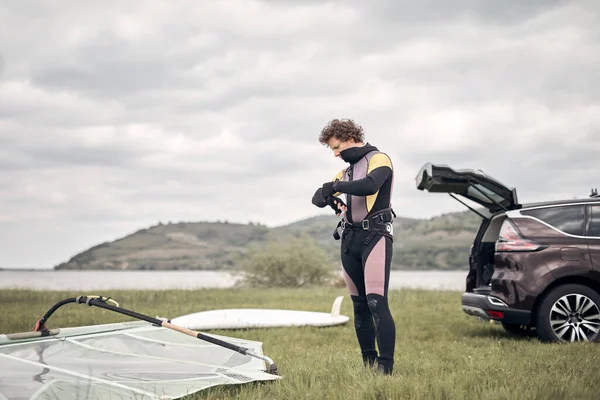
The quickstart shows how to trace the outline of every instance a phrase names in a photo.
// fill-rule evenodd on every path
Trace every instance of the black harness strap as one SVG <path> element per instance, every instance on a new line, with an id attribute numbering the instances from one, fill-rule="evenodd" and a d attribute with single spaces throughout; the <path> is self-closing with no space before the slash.
<path id="1" fill-rule="evenodd" d="M 353 232 L 356 230 L 362 230 L 370 233 L 364 243 L 368 244 L 374 239 L 376 235 L 381 235 L 389 237 L 393 240 L 392 226 L 393 220 L 396 215 L 392 208 L 386 208 L 371 215 L 367 218 L 359 222 L 349 222 L 342 220 L 339 222 L 333 234 L 334 239 L 338 240 L 342 239 L 342 251 L 347 252 L 353 237 Z M 340 237 L 339 228 L 341 228 L 342 232 Z"/>

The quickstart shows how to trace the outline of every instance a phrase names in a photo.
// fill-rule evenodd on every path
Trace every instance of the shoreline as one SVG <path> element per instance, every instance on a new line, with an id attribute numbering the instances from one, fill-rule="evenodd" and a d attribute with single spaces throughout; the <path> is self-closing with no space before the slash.
<path id="1" fill-rule="evenodd" d="M 115 290 L 191 290 L 215 288 L 234 288 L 240 277 L 237 271 L 191 270 L 45 270 L 39 271 L 17 270 L 2 270 L 0 274 L 0 289 L 62 290 L 77 291 L 100 290 L 104 291 Z M 451 271 L 429 270 L 422 271 L 406 270 L 392 270 L 390 274 L 389 290 L 405 288 L 440 290 L 465 290 L 467 271 Z"/>

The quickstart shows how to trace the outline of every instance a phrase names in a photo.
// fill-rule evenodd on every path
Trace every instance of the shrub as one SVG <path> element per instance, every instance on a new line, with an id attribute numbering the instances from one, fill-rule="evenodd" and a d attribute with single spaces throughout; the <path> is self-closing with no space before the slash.
<path id="1" fill-rule="evenodd" d="M 253 287 L 302 287 L 326 284 L 334 276 L 331 259 L 324 250 L 319 247 L 313 239 L 307 236 L 301 236 L 282 242 L 272 241 L 261 247 L 253 246 L 249 248 L 247 257 L 242 263 L 243 275 L 240 283 Z"/>

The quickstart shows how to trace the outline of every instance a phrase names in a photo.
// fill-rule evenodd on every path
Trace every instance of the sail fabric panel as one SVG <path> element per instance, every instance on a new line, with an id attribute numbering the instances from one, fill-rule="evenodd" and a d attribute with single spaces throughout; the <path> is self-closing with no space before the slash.
<path id="1" fill-rule="evenodd" d="M 57 399 L 148 398 L 175 399 L 216 385 L 245 383 L 258 380 L 274 380 L 280 377 L 264 372 L 266 367 L 264 361 L 164 328 L 146 324 L 141 326 L 109 326 L 104 328 L 90 327 L 86 335 L 86 328 L 66 328 L 54 337 L 12 341 L 0 334 L 0 399 L 4 396 L 10 399 Z M 258 354 L 262 354 L 262 343 L 217 335 L 211 335 L 236 345 L 248 348 Z"/>

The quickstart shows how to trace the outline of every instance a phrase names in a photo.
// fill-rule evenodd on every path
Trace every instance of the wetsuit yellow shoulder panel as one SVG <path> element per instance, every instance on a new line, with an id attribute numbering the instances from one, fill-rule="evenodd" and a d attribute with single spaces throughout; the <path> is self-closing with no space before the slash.
<path id="1" fill-rule="evenodd" d="M 366 197 L 367 210 L 369 213 L 372 209 L 374 205 L 376 200 L 379 193 L 379 191 L 378 190 L 375 194 L 367 196 Z"/>
<path id="2" fill-rule="evenodd" d="M 367 174 L 376 169 L 382 167 L 389 167 L 393 171 L 392 163 L 389 157 L 384 153 L 377 153 L 371 157 L 369 161 L 368 166 Z M 367 209 L 369 213 L 372 209 L 379 193 L 379 191 L 374 194 L 366 197 Z"/>
<path id="3" fill-rule="evenodd" d="M 389 157 L 384 153 L 377 153 L 370 158 L 368 166 L 368 170 L 367 173 L 371 172 L 372 171 L 377 168 L 386 166 L 390 168 L 391 169 L 393 169 L 391 161 Z"/>
<path id="4" fill-rule="evenodd" d="M 335 176 L 332 181 L 338 180 L 342 180 L 344 172 L 343 168 L 342 170 L 338 172 Z"/>
<path id="5" fill-rule="evenodd" d="M 332 181 L 338 180 L 342 181 L 343 180 L 344 172 L 346 170 L 342 169 L 336 174 Z M 342 194 L 339 192 L 337 192 L 333 194 L 333 196 L 338 197 Z"/>

